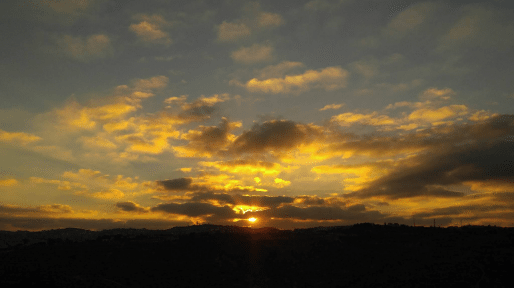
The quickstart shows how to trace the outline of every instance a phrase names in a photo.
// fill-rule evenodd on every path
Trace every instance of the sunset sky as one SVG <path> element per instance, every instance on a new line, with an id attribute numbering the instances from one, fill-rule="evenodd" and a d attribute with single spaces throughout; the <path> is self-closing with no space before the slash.
<path id="1" fill-rule="evenodd" d="M 514 226 L 514 1 L 406 1 L 394 0 L 232 1 L 165 1 L 21 0 L 0 2 L 0 230 L 36 230 L 74 227 L 95 230 L 122 227 L 159 229 L 203 223 L 260 227 L 271 226 L 284 229 L 355 224 L 364 222 L 413 224 L 450 226 L 464 224 Z"/>

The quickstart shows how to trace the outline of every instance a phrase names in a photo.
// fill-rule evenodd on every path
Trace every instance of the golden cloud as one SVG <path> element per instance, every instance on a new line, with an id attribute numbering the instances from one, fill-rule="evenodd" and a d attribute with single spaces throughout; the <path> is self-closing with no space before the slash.
<path id="1" fill-rule="evenodd" d="M 73 188 L 77 188 L 85 189 L 89 188 L 85 185 L 77 182 L 73 182 L 60 180 L 52 180 L 36 177 L 31 177 L 30 180 L 32 183 L 43 184 L 52 184 L 57 185 L 59 190 L 70 190 Z"/>
<path id="2" fill-rule="evenodd" d="M 199 165 L 209 167 L 214 167 L 221 171 L 227 171 L 234 174 L 242 174 L 253 175 L 259 173 L 266 175 L 274 175 L 278 174 L 283 171 L 292 169 L 289 167 L 286 168 L 277 163 L 267 162 L 263 161 L 249 160 L 234 160 L 232 161 L 203 162 L 198 163 Z"/>
<path id="3" fill-rule="evenodd" d="M 15 179 L 4 179 L 0 180 L 0 187 L 7 187 L 14 186 L 18 184 L 18 181 Z"/>
<path id="4" fill-rule="evenodd" d="M 422 92 L 419 97 L 422 100 L 435 100 L 439 99 L 444 100 L 448 100 L 456 93 L 450 88 L 438 89 L 434 87 L 432 87 Z"/>
<path id="5" fill-rule="evenodd" d="M 108 189 L 110 190 L 97 192 L 90 195 L 91 196 L 95 198 L 111 200 L 114 199 L 120 199 L 124 197 L 125 195 L 123 192 L 117 189 Z"/>
<path id="6" fill-rule="evenodd" d="M 469 186 L 471 190 L 479 192 L 491 193 L 504 192 L 510 192 L 514 193 L 514 179 L 510 177 L 511 178 L 492 178 L 487 180 L 483 180 L 477 181 L 479 180 L 469 181 L 463 182 L 462 185 Z"/>
<path id="7" fill-rule="evenodd" d="M 155 89 L 160 89 L 166 86 L 169 79 L 165 76 L 158 76 L 147 79 L 140 79 L 133 81 L 133 86 L 122 85 L 115 88 L 115 96 L 107 98 L 103 101 L 107 101 L 107 104 L 102 104 L 83 106 L 75 101 L 71 101 L 61 109 L 55 109 L 54 114 L 59 122 L 69 128 L 74 129 L 91 130 L 96 128 L 97 122 L 104 122 L 104 129 L 109 132 L 126 129 L 134 120 L 133 118 L 128 120 L 123 120 L 126 116 L 140 108 L 140 100 L 154 95 L 148 91 Z"/>
<path id="8" fill-rule="evenodd" d="M 289 181 L 287 181 L 280 178 L 276 178 L 274 179 L 274 183 L 273 185 L 278 188 L 282 188 L 290 185 L 292 183 Z"/>
<path id="9" fill-rule="evenodd" d="M 138 79 L 134 81 L 133 82 L 133 88 L 135 91 L 134 97 L 139 98 L 144 98 L 148 97 L 148 94 L 145 94 L 139 91 L 146 91 L 165 88 L 168 84 L 169 78 L 165 76 L 161 75 L 157 76 L 146 79 Z"/>
<path id="10" fill-rule="evenodd" d="M 96 171 L 89 169 L 79 169 L 77 173 L 72 173 L 74 172 L 68 171 L 65 172 L 61 175 L 65 178 L 68 178 L 78 180 L 80 180 L 92 178 L 101 177 L 100 173 L 102 173 L 100 171 Z"/>
<path id="11" fill-rule="evenodd" d="M 169 45 L 172 41 L 168 33 L 162 30 L 162 28 L 170 25 L 162 16 L 158 15 L 144 15 L 140 17 L 142 21 L 137 24 L 130 24 L 129 30 L 135 33 L 139 38 L 141 40 L 145 42 L 152 43 L 164 44 Z"/>
<path id="12" fill-rule="evenodd" d="M 149 139 L 144 138 L 138 135 L 126 135 L 118 138 L 124 140 L 129 143 L 127 150 L 129 152 L 135 152 L 153 154 L 159 154 L 168 149 L 170 146 L 168 142 L 168 138 L 178 138 L 180 132 L 176 131 L 152 131 L 149 135 Z"/>
<path id="13" fill-rule="evenodd" d="M 496 117 L 500 114 L 496 113 L 492 113 L 488 111 L 482 110 L 478 110 L 480 111 L 477 111 L 470 116 L 469 115 L 468 120 L 475 121 L 483 121 L 488 119 L 492 117 Z"/>
<path id="14" fill-rule="evenodd" d="M 101 136 L 87 137 L 84 136 L 79 139 L 84 145 L 86 147 L 94 149 L 113 149 L 117 148 L 117 145 L 107 139 L 100 137 Z"/>
<path id="15" fill-rule="evenodd" d="M 329 104 L 324 106 L 323 108 L 319 109 L 319 111 L 332 110 L 332 109 L 335 110 L 341 108 L 344 104 L 342 103 L 340 104 Z"/>
<path id="16" fill-rule="evenodd" d="M 249 91 L 254 92 L 270 93 L 274 94 L 283 93 L 299 93 L 308 91 L 315 88 L 321 88 L 329 91 L 346 87 L 346 80 L 348 76 L 348 72 L 340 67 L 329 67 L 319 70 L 306 70 L 303 74 L 295 75 L 287 75 L 283 78 L 272 78 L 261 80 L 254 78 L 250 80 L 245 84 L 240 84 L 243 86 Z"/>
<path id="17" fill-rule="evenodd" d="M 423 108 L 413 111 L 408 117 L 409 120 L 423 121 L 430 122 L 434 122 L 456 116 L 463 116 L 468 114 L 468 110 L 467 106 L 463 105 L 452 105 L 448 106 L 445 106 L 437 109 Z"/>
<path id="18" fill-rule="evenodd" d="M 223 174 L 203 174 L 194 178 L 180 178 L 160 181 L 156 181 L 157 189 L 160 193 L 160 195 L 155 196 L 155 198 L 165 200 L 190 200 L 191 198 L 187 194 L 193 193 L 196 194 L 204 194 L 208 192 L 228 192 L 267 192 L 266 189 L 257 188 L 251 185 L 245 185 L 242 181 L 235 179 L 231 176 Z M 176 192 L 186 192 L 185 196 L 177 197 Z"/>
<path id="19" fill-rule="evenodd" d="M 349 191 L 353 191 L 361 189 L 374 180 L 384 175 L 389 171 L 388 167 L 392 166 L 390 162 L 378 162 L 374 164 L 343 165 L 333 165 L 331 166 L 325 165 L 313 167 L 310 171 L 320 174 L 334 174 L 341 175 L 342 182 L 345 190 Z"/>
<path id="20" fill-rule="evenodd" d="M 32 134 L 21 132 L 8 132 L 0 129 L 0 142 L 20 143 L 24 145 L 41 140 L 42 138 Z"/>
<path id="21" fill-rule="evenodd" d="M 362 124 L 375 126 L 386 125 L 390 125 L 395 124 L 395 120 L 386 115 L 380 115 L 376 112 L 369 114 L 361 114 L 349 112 L 347 113 L 340 114 L 331 118 L 331 121 L 336 122 L 342 126 L 349 126 L 355 123 L 359 123 Z"/>
<path id="22" fill-rule="evenodd" d="M 65 189 L 77 188 L 81 188 L 81 191 L 76 191 L 75 194 L 82 195 L 90 197 L 108 199 L 117 199 L 122 198 L 128 193 L 133 196 L 154 193 L 156 189 L 152 182 L 139 182 L 137 177 L 133 178 L 120 175 L 115 176 L 103 175 L 100 171 L 96 171 L 88 169 L 79 169 L 77 173 L 73 172 L 67 171 L 62 174 L 62 177 L 68 179 L 76 181 L 74 182 L 51 180 L 47 180 L 39 178 L 30 178 L 35 182 L 56 184 L 60 186 L 69 186 Z"/>

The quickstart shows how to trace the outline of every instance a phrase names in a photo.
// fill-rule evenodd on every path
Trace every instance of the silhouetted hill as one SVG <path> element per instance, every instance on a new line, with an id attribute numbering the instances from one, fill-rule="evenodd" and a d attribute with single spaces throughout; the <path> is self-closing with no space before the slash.
<path id="1" fill-rule="evenodd" d="M 493 227 L 436 228 L 359 224 L 354 226 L 299 229 L 293 231 L 270 228 L 255 229 L 238 227 L 207 225 L 174 228 L 167 230 L 114 229 L 96 232 L 78 229 L 66 229 L 35 232 L 0 232 L 0 244 L 4 244 L 0 252 L 0 286 L 5 287 L 251 287 L 497 287 L 513 287 L 514 283 L 510 276 L 514 253 L 514 229 Z"/>

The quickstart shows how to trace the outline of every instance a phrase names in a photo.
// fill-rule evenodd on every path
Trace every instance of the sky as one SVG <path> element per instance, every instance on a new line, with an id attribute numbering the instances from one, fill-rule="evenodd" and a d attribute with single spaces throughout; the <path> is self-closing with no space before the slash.
<path id="1" fill-rule="evenodd" d="M 233 1 L 193 1 L 7 0 L 0 3 L 0 230 L 44 230 L 70 227 L 98 230 L 110 228 L 138 228 L 159 229 L 196 224 L 216 224 L 287 229 L 364 223 L 390 223 L 450 226 L 464 224 L 514 226 L 514 22 L 512 1 L 409 1 L 391 0 Z"/>

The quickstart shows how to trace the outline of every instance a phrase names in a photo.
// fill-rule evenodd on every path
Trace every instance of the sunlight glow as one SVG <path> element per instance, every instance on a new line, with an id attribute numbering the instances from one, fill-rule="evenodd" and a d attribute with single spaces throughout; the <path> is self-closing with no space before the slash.
<path id="1" fill-rule="evenodd" d="M 256 221 L 257 221 L 257 219 L 253 217 L 251 218 L 249 218 L 248 221 L 252 222 L 252 223 Z"/>

